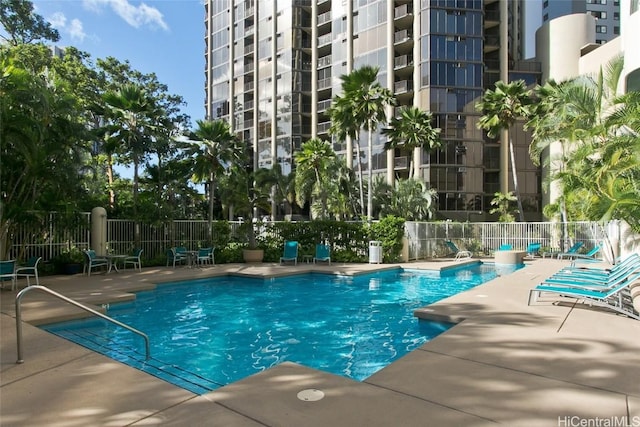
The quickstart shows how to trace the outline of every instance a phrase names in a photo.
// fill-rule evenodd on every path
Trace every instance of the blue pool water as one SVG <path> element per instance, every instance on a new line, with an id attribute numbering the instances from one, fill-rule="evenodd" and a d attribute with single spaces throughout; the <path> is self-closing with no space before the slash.
<path id="1" fill-rule="evenodd" d="M 396 270 L 353 277 L 307 274 L 267 280 L 230 277 L 197 280 L 157 286 L 157 290 L 137 293 L 136 301 L 109 306 L 108 315 L 149 335 L 152 359 L 145 362 L 144 340 L 140 337 L 98 318 L 46 326 L 44 329 L 200 394 L 266 369 L 287 360 L 358 380 L 362 380 L 446 330 L 453 325 L 417 320 L 413 315 L 414 310 L 497 277 L 494 265 L 479 264 L 473 267 L 461 268 L 439 274 L 414 270 Z"/>

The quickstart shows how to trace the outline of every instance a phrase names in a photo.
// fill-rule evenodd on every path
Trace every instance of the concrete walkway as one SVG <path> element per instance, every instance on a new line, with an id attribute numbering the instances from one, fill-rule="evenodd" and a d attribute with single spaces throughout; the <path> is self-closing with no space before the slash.
<path id="1" fill-rule="evenodd" d="M 32 326 L 82 316 L 81 312 L 43 293 L 30 291 L 22 299 L 24 364 L 16 364 L 15 292 L 5 290 L 0 293 L 0 425 L 5 426 L 288 426 L 479 426 L 498 424 L 520 426 L 626 425 L 640 425 L 640 322 L 608 312 L 570 303 L 555 305 L 547 302 L 527 307 L 528 290 L 563 266 L 565 261 L 536 259 L 521 270 L 416 311 L 416 316 L 460 322 L 456 326 L 362 382 L 358 382 L 288 362 L 201 396 L 192 393 L 52 335 Z M 147 268 L 140 272 L 85 276 L 42 277 L 41 284 L 98 309 L 101 304 L 135 298 L 131 292 L 154 287 L 156 283 L 229 273 L 267 276 L 312 270 L 348 274 L 396 266 L 382 265 L 283 266 L 241 264 L 198 269 Z M 298 399 L 299 391 L 320 390 L 325 397 L 316 401 Z M 439 269 L 451 264 L 441 262 L 405 264 L 409 268 Z"/>

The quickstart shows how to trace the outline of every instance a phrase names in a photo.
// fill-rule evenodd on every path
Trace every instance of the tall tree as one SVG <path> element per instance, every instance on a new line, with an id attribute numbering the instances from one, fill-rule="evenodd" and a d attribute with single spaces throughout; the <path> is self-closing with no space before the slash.
<path id="1" fill-rule="evenodd" d="M 441 146 L 440 134 L 441 130 L 432 126 L 433 118 L 431 112 L 424 111 L 414 106 L 405 106 L 401 108 L 398 116 L 392 118 L 389 127 L 382 130 L 382 134 L 388 137 L 385 147 L 387 150 L 401 147 L 409 151 L 412 160 L 410 169 L 409 178 L 418 178 L 419 165 L 414 161 L 415 156 L 413 154 L 416 148 L 424 148 L 429 155 Z"/>
<path id="2" fill-rule="evenodd" d="M 190 136 L 191 142 L 186 154 L 193 156 L 194 165 L 193 170 L 193 178 L 196 183 L 207 182 L 209 206 L 209 232 L 212 233 L 212 224 L 214 213 L 214 207 L 216 183 L 216 177 L 223 172 L 225 167 L 228 167 L 230 163 L 237 163 L 243 153 L 237 139 L 231 130 L 229 123 L 223 120 L 208 121 L 198 120 L 196 129 Z"/>
<path id="3" fill-rule="evenodd" d="M 333 102 L 336 107 L 330 111 L 332 122 L 332 132 L 340 137 L 345 136 L 353 136 L 357 141 L 360 129 L 367 132 L 368 140 L 367 155 L 367 172 L 369 184 L 369 190 L 367 194 L 367 218 L 372 219 L 373 202 L 372 196 L 373 140 L 373 135 L 380 125 L 387 122 L 386 108 L 395 104 L 395 98 L 390 90 L 381 86 L 377 80 L 379 67 L 364 66 L 346 75 L 341 75 L 342 85 L 342 96 L 336 95 Z"/>
<path id="4" fill-rule="evenodd" d="M 300 151 L 296 152 L 295 156 L 296 166 L 296 193 L 298 203 L 302 206 L 309 199 L 312 192 L 318 193 L 321 204 L 320 217 L 325 220 L 327 213 L 327 193 L 322 182 L 330 179 L 328 173 L 335 160 L 335 153 L 328 142 L 322 140 L 317 138 L 313 138 L 302 144 Z"/>
<path id="5" fill-rule="evenodd" d="M 139 173 L 140 165 L 148 155 L 152 140 L 152 135 L 157 126 L 158 120 L 163 114 L 154 101 L 141 86 L 133 84 L 125 84 L 116 91 L 107 91 L 103 97 L 108 109 L 107 116 L 110 120 L 108 142 L 118 144 L 123 148 L 123 152 L 130 158 L 133 164 L 133 213 L 136 218 L 138 213 Z"/>
<path id="6" fill-rule="evenodd" d="M 490 137 L 497 137 L 502 130 L 506 130 L 508 134 L 507 141 L 500 142 L 509 144 L 511 163 L 514 185 L 521 221 L 525 221 L 519 189 L 511 129 L 518 119 L 530 117 L 530 106 L 532 102 L 531 93 L 526 87 L 526 83 L 522 80 L 518 80 L 510 83 L 505 83 L 499 80 L 495 85 L 495 90 L 488 89 L 483 96 L 482 101 L 476 105 L 477 110 L 481 111 L 483 114 L 478 123 L 479 127 L 487 131 Z"/>
<path id="7" fill-rule="evenodd" d="M 3 36 L 0 32 L 0 37 L 6 40 L 12 45 L 28 44 L 40 40 L 54 42 L 59 41 L 60 37 L 59 32 L 41 16 L 35 13 L 32 2 L 27 0 L 0 0 L 0 23 L 4 28 L 8 36 Z"/>

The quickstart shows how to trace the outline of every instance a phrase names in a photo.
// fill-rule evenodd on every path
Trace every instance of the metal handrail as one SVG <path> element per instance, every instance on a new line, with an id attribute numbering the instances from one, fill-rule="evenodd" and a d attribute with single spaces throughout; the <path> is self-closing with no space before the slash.
<path id="1" fill-rule="evenodd" d="M 146 360 L 149 360 L 150 356 L 150 344 L 148 336 L 142 332 L 125 324 L 107 316 L 65 296 L 54 291 L 44 286 L 34 285 L 24 289 L 17 294 L 15 303 L 17 342 L 17 347 L 18 359 L 16 363 L 20 364 L 24 362 L 22 348 L 22 333 L 21 310 L 21 300 L 24 294 L 32 290 L 39 290 L 49 294 L 106 320 L 112 323 L 128 330 L 143 337 L 145 341 Z"/>

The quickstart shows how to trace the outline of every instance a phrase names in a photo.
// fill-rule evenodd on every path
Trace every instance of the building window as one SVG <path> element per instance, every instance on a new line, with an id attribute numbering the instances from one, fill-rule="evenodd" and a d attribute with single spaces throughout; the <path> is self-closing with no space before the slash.
<path id="1" fill-rule="evenodd" d="M 548 14 L 544 14 L 543 19 L 544 22 L 548 21 L 549 17 Z"/>
<path id="2" fill-rule="evenodd" d="M 607 0 L 587 0 L 587 4 L 598 4 L 605 5 L 607 4 Z"/>
<path id="3" fill-rule="evenodd" d="M 607 17 L 607 13 L 604 11 L 590 11 L 591 15 L 595 17 L 597 19 L 606 19 Z"/>
<path id="4" fill-rule="evenodd" d="M 543 3 L 543 8 L 548 8 L 549 4 L 549 2 L 550 1 L 546 0 Z"/>
<path id="5" fill-rule="evenodd" d="M 614 26 L 613 32 L 615 35 L 619 35 L 620 33 L 620 27 L 618 26 Z"/>
<path id="6" fill-rule="evenodd" d="M 614 14 L 613 19 L 617 21 L 621 20 L 620 19 L 620 13 L 618 12 L 614 12 Z"/>
<path id="7" fill-rule="evenodd" d="M 607 33 L 607 26 L 605 25 L 596 25 L 596 33 L 605 34 Z"/>

